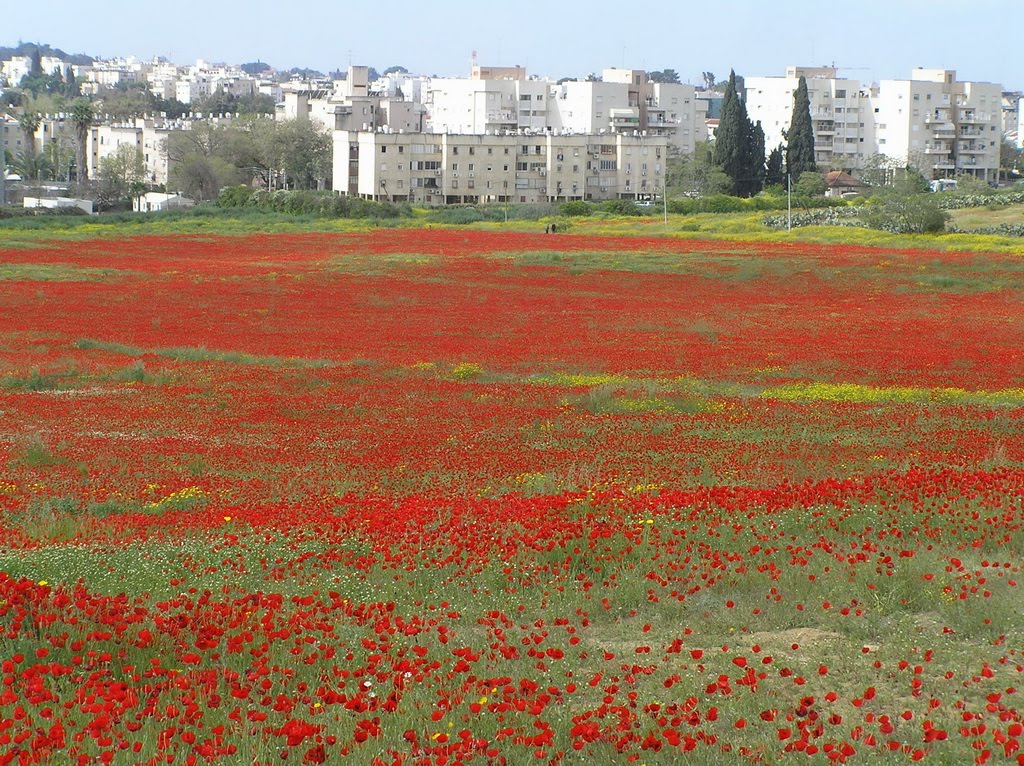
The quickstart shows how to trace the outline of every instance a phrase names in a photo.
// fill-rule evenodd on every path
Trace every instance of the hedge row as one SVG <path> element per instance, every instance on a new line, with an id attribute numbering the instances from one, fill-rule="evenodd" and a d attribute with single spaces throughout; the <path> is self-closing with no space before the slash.
<path id="1" fill-rule="evenodd" d="M 263 190 L 254 190 L 246 185 L 224 188 L 215 203 L 222 208 L 249 208 L 295 215 L 312 215 L 333 218 L 395 218 L 412 216 L 411 206 L 366 200 L 354 197 L 342 196 L 330 191 L 281 190 L 270 192 Z"/>

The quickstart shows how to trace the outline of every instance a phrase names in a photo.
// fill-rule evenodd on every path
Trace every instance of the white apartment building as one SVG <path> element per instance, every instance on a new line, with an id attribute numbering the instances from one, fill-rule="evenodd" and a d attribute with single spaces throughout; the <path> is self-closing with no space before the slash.
<path id="1" fill-rule="evenodd" d="M 863 167 L 865 160 L 876 153 L 874 134 L 874 116 L 870 90 L 863 87 L 855 80 L 837 77 L 837 69 L 832 67 L 788 67 L 785 77 L 745 77 L 745 100 L 748 116 L 754 122 L 760 121 L 765 137 L 766 152 L 786 143 L 784 132 L 789 130 L 792 119 L 795 93 L 802 75 L 806 80 L 815 140 L 815 161 L 822 170 L 839 169 L 850 171 Z"/>
<path id="2" fill-rule="evenodd" d="M 1001 85 L 958 81 L 954 70 L 932 69 L 915 69 L 910 80 L 882 80 L 874 97 L 878 152 L 901 164 L 910 164 L 921 170 L 925 176 L 934 179 L 968 173 L 984 180 L 995 180 L 998 175 L 1000 145 L 1002 140 Z"/>
<path id="3" fill-rule="evenodd" d="M 172 132 L 188 127 L 187 123 L 179 121 L 156 120 L 151 118 L 139 118 L 130 122 L 119 124 L 93 126 L 90 131 L 89 151 L 87 152 L 88 168 L 90 178 L 97 178 L 103 159 L 115 154 L 121 146 L 129 146 L 141 154 L 146 170 L 146 183 L 167 185 L 170 167 L 167 150 L 167 139 Z"/>
<path id="4" fill-rule="evenodd" d="M 15 56 L 0 63 L 0 77 L 11 86 L 17 86 L 21 81 L 31 70 L 31 56 Z M 55 70 L 60 70 L 62 76 L 66 76 L 70 65 L 56 57 L 42 56 L 40 60 L 42 72 L 47 75 L 53 74 Z"/>
<path id="5" fill-rule="evenodd" d="M 546 80 L 524 78 L 519 79 L 449 78 L 435 78 L 430 81 L 425 99 L 427 113 L 425 129 L 433 133 L 478 134 L 499 133 L 524 129 L 544 131 L 548 123 L 548 104 L 552 83 Z"/>
<path id="6" fill-rule="evenodd" d="M 341 131 L 334 132 L 334 189 L 340 193 L 374 200 L 433 205 L 469 203 L 532 203 L 592 199 L 653 199 L 663 191 L 668 144 L 665 137 L 618 134 L 591 135 L 539 134 L 522 132 L 502 134 L 400 133 L 389 131 Z"/>
<path id="7" fill-rule="evenodd" d="M 841 169 L 855 172 L 876 155 L 883 155 L 896 166 L 913 165 L 931 180 L 968 173 L 988 181 L 997 178 L 1002 130 L 1002 91 L 997 84 L 958 81 L 954 70 L 916 69 L 908 80 L 885 80 L 867 89 L 856 81 L 838 77 L 834 67 L 789 67 L 785 77 L 746 77 L 746 105 L 749 118 L 762 123 L 768 151 L 785 141 L 783 131 L 790 127 L 795 92 L 800 76 L 806 77 L 815 141 L 816 163 L 823 169 Z"/>
<path id="8" fill-rule="evenodd" d="M 375 130 L 386 125 L 396 131 L 418 132 L 423 129 L 424 108 L 421 104 L 401 98 L 388 98 L 370 90 L 367 66 L 350 66 L 347 79 L 336 81 L 333 90 L 286 85 L 275 112 L 276 119 L 309 120 L 328 130 Z"/>
<path id="9" fill-rule="evenodd" d="M 189 104 L 210 95 L 219 89 L 227 94 L 239 97 L 249 96 L 258 92 L 259 84 L 257 80 L 236 66 L 223 64 L 212 64 L 200 59 L 196 64 L 177 74 L 174 83 L 175 90 L 174 97 L 183 103 Z M 166 78 L 166 73 L 159 76 Z"/>
<path id="10" fill-rule="evenodd" d="M 690 85 L 650 83 L 644 70 L 605 69 L 602 81 L 570 81 L 559 83 L 528 77 L 522 67 L 489 69 L 474 66 L 472 78 L 437 78 L 431 81 L 425 102 L 428 115 L 425 129 L 437 133 L 470 134 L 500 134 L 519 131 L 595 134 L 634 133 L 666 137 L 667 143 L 683 154 L 693 153 L 696 142 L 705 139 L 704 104 L 697 99 L 695 89 Z"/>
<path id="11" fill-rule="evenodd" d="M 652 136 L 662 136 L 681 154 L 693 154 L 696 143 L 706 139 L 706 102 L 698 99 L 695 88 L 681 84 L 662 84 L 649 82 L 645 70 L 613 69 L 603 70 L 601 81 L 566 81 L 555 86 L 549 116 L 549 126 L 556 130 L 585 133 L 631 133 L 635 131 Z"/>

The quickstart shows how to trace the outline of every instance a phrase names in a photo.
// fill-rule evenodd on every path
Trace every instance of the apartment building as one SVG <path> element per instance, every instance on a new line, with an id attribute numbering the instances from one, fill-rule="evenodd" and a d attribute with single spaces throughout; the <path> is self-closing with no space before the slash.
<path id="1" fill-rule="evenodd" d="M 474 66 L 472 78 L 436 78 L 431 81 L 425 101 L 427 111 L 426 130 L 438 133 L 469 134 L 500 134 L 520 131 L 593 134 L 644 134 L 662 137 L 681 154 L 693 153 L 696 142 L 705 140 L 705 104 L 697 99 L 695 89 L 690 85 L 649 83 L 646 71 L 627 69 L 605 69 L 601 81 L 567 81 L 560 83 L 528 77 L 524 68 L 486 68 Z"/>
<path id="2" fill-rule="evenodd" d="M 428 86 L 425 101 L 426 112 L 425 130 L 436 133 L 475 134 L 502 133 L 508 131 L 529 130 L 544 131 L 548 125 L 548 102 L 551 96 L 552 83 L 548 80 L 528 79 L 523 69 L 516 67 L 514 73 L 521 76 L 500 78 L 480 75 L 476 78 L 433 78 Z M 476 72 L 491 75 L 505 72 L 476 68 Z"/>
<path id="3" fill-rule="evenodd" d="M 876 155 L 886 156 L 893 165 L 913 165 L 931 180 L 968 173 L 985 180 L 994 180 L 998 174 L 999 148 L 1002 138 L 1003 105 L 1001 88 L 998 84 L 958 81 L 954 70 L 916 69 L 909 80 L 886 80 L 867 89 L 856 81 L 838 77 L 834 67 L 789 67 L 785 77 L 749 77 L 746 81 L 746 104 L 749 117 L 763 125 L 768 150 L 786 141 L 783 133 L 791 124 L 794 95 L 801 75 L 806 78 L 815 138 L 816 163 L 823 169 L 840 169 L 855 172 Z"/>
<path id="4" fill-rule="evenodd" d="M 17 86 L 21 81 L 31 70 L 31 56 L 14 56 L 9 59 L 0 62 L 0 78 L 11 86 Z M 41 56 L 40 61 L 42 72 L 48 75 L 53 74 L 56 70 L 60 70 L 62 76 L 66 76 L 70 65 L 59 58 L 48 56 Z"/>
<path id="5" fill-rule="evenodd" d="M 745 101 L 749 119 L 760 122 L 765 134 L 765 144 L 768 151 L 786 142 L 784 133 L 791 125 L 795 93 L 802 75 L 806 80 L 815 139 L 815 161 L 820 168 L 851 171 L 863 167 L 866 160 L 876 153 L 874 135 L 874 115 L 870 91 L 855 80 L 838 77 L 838 70 L 833 67 L 794 67 L 788 67 L 785 76 L 746 78 Z"/>
<path id="6" fill-rule="evenodd" d="M 999 84 L 957 81 L 955 70 L 933 69 L 915 69 L 910 80 L 882 80 L 874 97 L 878 152 L 901 164 L 910 164 L 921 170 L 929 178 L 936 179 L 967 173 L 984 180 L 995 180 L 998 175 L 1000 145 L 1002 138 L 1002 92 Z"/>
<path id="7" fill-rule="evenodd" d="M 612 68 L 603 70 L 601 81 L 566 81 L 555 86 L 548 124 L 555 130 L 585 133 L 629 133 L 636 131 L 652 136 L 663 136 L 679 154 L 692 154 L 697 142 L 706 139 L 705 123 L 707 103 L 698 99 L 695 88 L 689 85 L 649 82 L 646 71 Z"/>
<path id="8" fill-rule="evenodd" d="M 398 97 L 391 98 L 370 89 L 367 66 L 350 66 L 346 80 L 335 81 L 333 90 L 294 85 L 286 86 L 275 112 L 275 118 L 281 120 L 295 119 L 312 121 L 326 130 L 374 130 L 385 125 L 396 131 L 418 132 L 422 130 L 425 110 L 421 104 Z"/>
<path id="9" fill-rule="evenodd" d="M 588 135 L 521 132 L 500 134 L 404 133 L 389 131 L 341 131 L 334 131 L 334 189 L 340 193 L 375 200 L 431 205 L 477 203 L 531 203 L 624 198 L 636 200 L 653 199 L 663 191 L 668 144 L 665 137 L 619 134 Z"/>
<path id="10" fill-rule="evenodd" d="M 165 186 L 169 181 L 170 162 L 167 150 L 167 140 L 173 132 L 191 128 L 191 122 L 148 117 L 144 117 L 122 123 L 93 126 L 90 130 L 89 148 L 87 152 L 88 169 L 90 178 L 97 178 L 104 159 L 115 154 L 121 146 L 128 146 L 140 153 L 144 163 L 147 183 Z"/>

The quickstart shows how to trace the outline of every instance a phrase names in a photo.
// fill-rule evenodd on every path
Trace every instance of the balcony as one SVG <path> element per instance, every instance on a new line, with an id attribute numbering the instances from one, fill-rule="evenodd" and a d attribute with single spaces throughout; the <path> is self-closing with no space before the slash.
<path id="1" fill-rule="evenodd" d="M 639 108 L 617 108 L 610 110 L 610 125 L 615 128 L 639 128 L 640 124 Z"/>
<path id="2" fill-rule="evenodd" d="M 925 125 L 931 125 L 944 124 L 950 122 L 949 116 L 942 113 L 925 116 Z"/>
<path id="3" fill-rule="evenodd" d="M 965 112 L 960 114 L 958 122 L 963 125 L 980 124 L 987 121 L 985 119 L 973 112 Z"/>
<path id="4" fill-rule="evenodd" d="M 938 128 L 934 129 L 932 135 L 934 139 L 951 139 L 956 137 L 956 130 L 952 127 L 947 128 Z"/>
<path id="5" fill-rule="evenodd" d="M 929 155 L 933 154 L 938 155 L 948 155 L 951 150 L 949 146 L 943 145 L 926 145 L 924 150 L 925 154 Z"/>
<path id="6" fill-rule="evenodd" d="M 515 112 L 509 111 L 496 111 L 492 112 L 488 112 L 486 118 L 488 123 L 501 123 L 513 125 L 517 122 L 517 116 Z"/>
<path id="7" fill-rule="evenodd" d="M 940 159 L 935 162 L 934 166 L 936 169 L 949 170 L 953 170 L 955 167 L 952 159 L 944 158 L 945 159 Z"/>
<path id="8" fill-rule="evenodd" d="M 982 165 L 978 162 L 976 158 L 970 157 L 972 158 L 958 158 L 956 162 L 956 168 L 972 168 L 977 167 Z"/>
<path id="9" fill-rule="evenodd" d="M 832 121 L 822 121 L 814 125 L 814 131 L 816 136 L 821 135 L 834 136 L 836 132 L 835 125 Z"/>
<path id="10" fill-rule="evenodd" d="M 988 148 L 982 144 L 973 144 L 969 145 L 960 145 L 958 148 L 958 154 L 985 154 L 988 150 Z"/>

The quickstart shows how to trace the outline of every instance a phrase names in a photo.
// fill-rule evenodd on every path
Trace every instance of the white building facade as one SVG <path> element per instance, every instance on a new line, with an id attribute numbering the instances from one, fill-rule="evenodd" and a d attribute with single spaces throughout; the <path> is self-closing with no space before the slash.
<path id="1" fill-rule="evenodd" d="M 620 134 L 591 135 L 518 132 L 498 135 L 348 131 L 334 132 L 333 188 L 340 193 L 379 201 L 406 202 L 423 205 L 494 203 L 532 203 L 612 199 L 651 200 L 663 192 L 668 145 L 664 136 L 639 136 Z"/>
<path id="2" fill-rule="evenodd" d="M 970 174 L 980 179 L 994 181 L 998 176 L 1000 146 L 1002 138 L 1002 92 L 999 84 L 958 81 L 954 70 L 917 69 L 910 80 L 882 80 L 875 97 L 875 114 L 879 152 L 899 164 L 908 164 L 918 168 L 927 177 L 934 179 Z"/>

